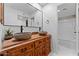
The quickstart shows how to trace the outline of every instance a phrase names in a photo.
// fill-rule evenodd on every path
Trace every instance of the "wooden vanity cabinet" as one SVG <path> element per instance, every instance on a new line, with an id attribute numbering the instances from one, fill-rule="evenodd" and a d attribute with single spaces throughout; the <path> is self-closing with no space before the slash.
<path id="1" fill-rule="evenodd" d="M 3 24 L 4 16 L 4 4 L 2 3 L 0 3 L 0 23 Z"/>
<path id="2" fill-rule="evenodd" d="M 49 37 L 44 37 L 46 38 L 41 38 L 41 39 L 35 42 L 35 49 L 34 49 L 35 51 L 34 55 L 37 56 L 46 56 L 50 53 L 51 49 L 50 45 L 50 41 Z"/>
<path id="3" fill-rule="evenodd" d="M 43 47 L 39 46 L 41 47 L 36 48 L 34 51 L 34 56 L 43 56 Z"/>
<path id="4" fill-rule="evenodd" d="M 4 55 L 5 54 L 9 56 L 47 56 L 50 52 L 51 51 L 50 42 L 49 36 L 45 36 L 43 37 L 34 39 L 32 42 L 32 40 L 27 42 L 25 42 L 19 45 L 19 44 L 15 46 L 4 51 L 2 51 Z"/>
<path id="5" fill-rule="evenodd" d="M 33 53 L 34 48 L 33 44 L 35 44 L 31 42 L 31 43 L 24 44 L 10 49 L 6 51 L 8 52 L 7 53 L 10 57 L 10 55 L 13 56 L 33 56 L 34 51 Z"/>

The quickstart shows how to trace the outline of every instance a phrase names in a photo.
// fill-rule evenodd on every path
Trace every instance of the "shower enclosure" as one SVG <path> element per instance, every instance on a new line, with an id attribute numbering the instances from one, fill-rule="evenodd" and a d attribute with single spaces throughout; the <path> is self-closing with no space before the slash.
<path id="1" fill-rule="evenodd" d="M 79 19 L 78 18 L 78 14 L 79 10 L 78 12 L 79 7 L 78 9 L 78 4 L 74 3 L 65 3 L 58 6 L 58 55 L 67 55 L 65 56 L 69 55 L 67 56 L 72 55 L 73 56 L 74 55 L 78 55 L 79 50 L 78 45 L 79 47 L 78 43 L 79 44 L 78 40 L 79 42 L 79 40 L 78 36 L 79 38 L 78 33 L 79 35 L 78 28 L 79 26 L 77 25 L 79 24 L 78 21 Z"/>

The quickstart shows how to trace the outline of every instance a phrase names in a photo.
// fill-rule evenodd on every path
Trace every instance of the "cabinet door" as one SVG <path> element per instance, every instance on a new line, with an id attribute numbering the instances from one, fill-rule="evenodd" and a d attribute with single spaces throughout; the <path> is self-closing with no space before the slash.
<path id="1" fill-rule="evenodd" d="M 6 51 L 7 55 L 10 56 L 19 56 L 20 54 L 19 50 L 15 48 L 16 49 L 10 49 Z"/>
<path id="2" fill-rule="evenodd" d="M 42 50 L 43 52 L 42 47 L 38 47 L 40 48 L 36 48 L 34 52 L 34 56 L 43 56 L 42 52 Z"/>
<path id="3" fill-rule="evenodd" d="M 47 55 L 51 52 L 50 51 L 49 47 L 43 47 L 43 53 L 42 51 L 44 57 L 45 56 L 49 56 Z"/>
<path id="4" fill-rule="evenodd" d="M 32 50 L 34 49 L 30 50 L 24 53 L 23 56 L 34 56 L 34 50 Z"/>
<path id="5" fill-rule="evenodd" d="M 43 49 L 43 56 L 47 56 L 50 52 L 51 50 L 50 43 L 50 39 L 46 38 L 43 40 L 45 41 Z"/>
<path id="6" fill-rule="evenodd" d="M 34 44 L 34 47 L 37 48 L 43 45 L 44 43 L 42 39 L 40 37 L 38 41 L 37 39 Z"/>

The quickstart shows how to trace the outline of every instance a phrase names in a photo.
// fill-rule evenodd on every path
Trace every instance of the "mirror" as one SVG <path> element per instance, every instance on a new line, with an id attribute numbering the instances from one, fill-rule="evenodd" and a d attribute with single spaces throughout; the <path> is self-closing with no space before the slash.
<path id="1" fill-rule="evenodd" d="M 41 11 L 30 4 L 28 3 L 5 3 L 4 6 L 4 17 L 5 21 L 4 19 L 4 25 L 11 26 L 9 25 L 14 26 L 20 26 L 23 25 L 21 26 L 32 27 L 42 27 L 42 12 Z"/>

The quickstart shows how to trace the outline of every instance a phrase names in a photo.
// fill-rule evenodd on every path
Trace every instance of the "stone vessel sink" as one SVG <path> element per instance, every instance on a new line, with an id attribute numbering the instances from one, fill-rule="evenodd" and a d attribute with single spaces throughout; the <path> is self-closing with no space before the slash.
<path id="1" fill-rule="evenodd" d="M 39 33 L 37 32 L 32 32 L 32 35 L 37 34 Z"/>
<path id="2" fill-rule="evenodd" d="M 39 32 L 40 37 L 41 36 L 43 36 L 47 35 L 47 32 L 46 31 L 41 31 L 43 32 Z"/>
<path id="3" fill-rule="evenodd" d="M 14 34 L 14 36 L 15 40 L 19 41 L 26 40 L 30 39 L 32 35 L 31 32 L 26 32 L 22 33 L 18 33 Z"/>

